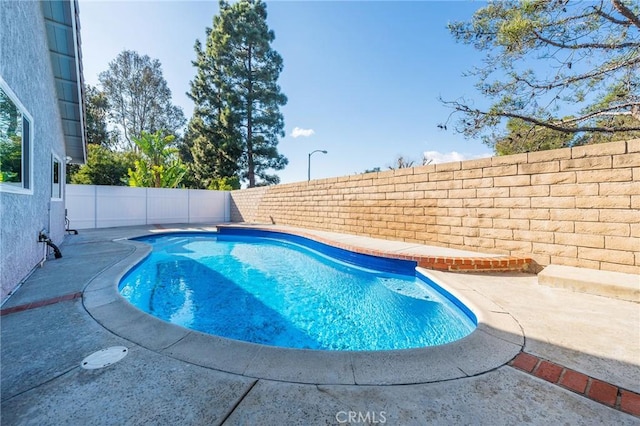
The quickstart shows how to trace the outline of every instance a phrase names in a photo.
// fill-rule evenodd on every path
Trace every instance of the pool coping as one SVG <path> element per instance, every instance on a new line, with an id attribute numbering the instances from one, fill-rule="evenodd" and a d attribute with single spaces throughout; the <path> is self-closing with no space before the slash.
<path id="1" fill-rule="evenodd" d="M 251 343 L 210 335 L 165 322 L 134 307 L 118 293 L 118 284 L 123 276 L 150 253 L 151 247 L 144 243 L 127 239 L 116 239 L 117 243 L 131 246 L 134 251 L 94 278 L 83 290 L 83 303 L 86 310 L 98 323 L 118 336 L 158 353 L 196 365 L 254 378 L 297 383 L 336 385 L 393 385 L 437 382 L 475 376 L 498 368 L 511 362 L 523 348 L 525 340 L 522 328 L 508 312 L 490 300 L 469 288 L 460 288 L 438 279 L 423 268 L 418 268 L 421 273 L 449 292 L 473 311 L 477 318 L 477 328 L 469 335 L 457 341 L 438 346 L 412 349 L 380 351 L 326 351 L 282 348 Z M 299 235 L 336 247 L 331 241 L 320 241 L 311 234 Z M 152 233 L 185 232 L 175 228 Z M 128 237 L 151 235 L 148 231 Z"/>

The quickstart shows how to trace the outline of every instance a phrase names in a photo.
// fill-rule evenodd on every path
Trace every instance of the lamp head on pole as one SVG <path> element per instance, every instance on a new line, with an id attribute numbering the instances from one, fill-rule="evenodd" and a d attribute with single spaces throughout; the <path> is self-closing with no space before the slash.
<path id="1" fill-rule="evenodd" d="M 311 158 L 312 154 L 317 153 L 315 152 L 320 152 L 324 154 L 328 154 L 326 150 L 314 150 L 308 154 L 308 182 L 310 179 L 310 172 Z"/>

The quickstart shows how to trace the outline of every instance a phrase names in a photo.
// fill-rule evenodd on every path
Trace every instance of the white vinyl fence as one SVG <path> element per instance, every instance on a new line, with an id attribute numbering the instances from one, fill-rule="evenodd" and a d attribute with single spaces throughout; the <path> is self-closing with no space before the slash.
<path id="1" fill-rule="evenodd" d="M 143 188 L 131 187 L 67 184 L 66 189 L 66 201 L 67 215 L 72 229 L 82 229 L 151 224 L 176 223 L 195 223 L 228 222 L 230 218 L 230 195 L 228 191 L 218 191 L 183 189 Z"/>

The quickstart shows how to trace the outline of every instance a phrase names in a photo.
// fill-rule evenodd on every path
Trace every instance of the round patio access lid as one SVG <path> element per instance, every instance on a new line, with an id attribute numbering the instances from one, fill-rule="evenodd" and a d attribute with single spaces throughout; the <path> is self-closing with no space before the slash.
<path id="1" fill-rule="evenodd" d="M 85 369 L 97 369 L 106 367 L 119 361 L 125 357 L 128 353 L 128 348 L 121 346 L 113 346 L 93 353 L 82 360 L 81 367 Z"/>

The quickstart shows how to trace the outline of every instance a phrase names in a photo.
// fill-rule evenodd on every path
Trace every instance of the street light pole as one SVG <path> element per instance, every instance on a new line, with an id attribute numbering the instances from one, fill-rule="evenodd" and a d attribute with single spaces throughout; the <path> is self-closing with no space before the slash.
<path id="1" fill-rule="evenodd" d="M 317 153 L 315 152 L 320 152 L 324 154 L 328 154 L 326 150 L 314 150 L 308 154 L 308 181 L 310 181 L 310 172 L 311 158 L 312 154 Z"/>

